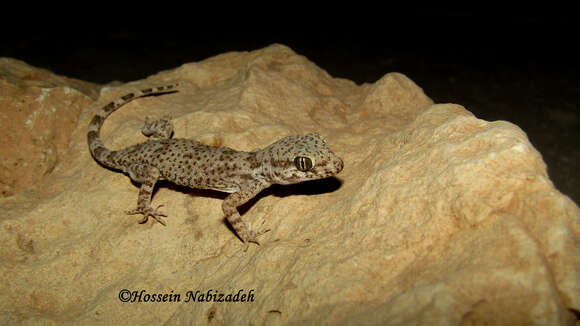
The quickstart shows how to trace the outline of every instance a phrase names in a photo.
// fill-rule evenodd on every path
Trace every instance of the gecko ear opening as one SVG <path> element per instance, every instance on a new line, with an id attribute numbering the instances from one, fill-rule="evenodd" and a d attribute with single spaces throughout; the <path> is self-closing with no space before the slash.
<path id="1" fill-rule="evenodd" d="M 299 171 L 305 172 L 311 170 L 314 166 L 313 160 L 311 158 L 302 156 L 299 156 L 294 159 L 294 163 L 296 167 Z"/>

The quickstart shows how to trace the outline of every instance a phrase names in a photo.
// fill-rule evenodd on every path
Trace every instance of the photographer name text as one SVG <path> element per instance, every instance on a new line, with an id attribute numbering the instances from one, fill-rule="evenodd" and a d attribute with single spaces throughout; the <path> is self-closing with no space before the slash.
<path id="1" fill-rule="evenodd" d="M 237 291 L 227 292 L 223 292 L 213 289 L 205 291 L 197 290 L 191 290 L 187 291 L 183 294 L 172 291 L 168 293 L 153 293 L 146 290 L 133 290 L 123 289 L 118 292 L 118 297 L 121 302 L 138 303 L 172 303 L 176 302 L 195 303 L 197 302 L 202 303 L 208 302 L 241 303 L 254 302 L 254 289 L 247 290 L 241 289 Z"/>

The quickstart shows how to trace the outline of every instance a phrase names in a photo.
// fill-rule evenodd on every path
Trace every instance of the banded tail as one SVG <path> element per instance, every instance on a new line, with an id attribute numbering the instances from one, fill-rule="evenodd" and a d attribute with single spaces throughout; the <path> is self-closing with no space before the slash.
<path id="1" fill-rule="evenodd" d="M 111 160 L 106 158 L 113 156 L 116 151 L 112 151 L 105 147 L 100 137 L 100 130 L 102 127 L 106 118 L 111 114 L 122 106 L 130 102 L 135 99 L 145 96 L 170 92 L 177 91 L 178 83 L 168 85 L 144 89 L 127 94 L 109 103 L 101 108 L 95 115 L 91 121 L 88 128 L 87 139 L 90 151 L 94 158 L 100 163 L 113 168 L 119 168 L 110 164 Z"/>

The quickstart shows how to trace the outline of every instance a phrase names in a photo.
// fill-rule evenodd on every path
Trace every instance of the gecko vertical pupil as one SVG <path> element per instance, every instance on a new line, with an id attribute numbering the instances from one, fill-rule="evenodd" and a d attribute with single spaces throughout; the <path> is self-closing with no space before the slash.
<path id="1" fill-rule="evenodd" d="M 294 160 L 295 165 L 298 170 L 303 172 L 311 170 L 313 167 L 313 163 L 311 159 L 307 157 L 297 156 Z"/>

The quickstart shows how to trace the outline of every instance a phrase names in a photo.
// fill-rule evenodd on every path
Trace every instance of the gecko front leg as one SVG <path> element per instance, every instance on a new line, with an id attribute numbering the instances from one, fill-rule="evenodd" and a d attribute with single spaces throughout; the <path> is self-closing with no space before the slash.
<path id="1" fill-rule="evenodd" d="M 256 227 L 243 221 L 237 209 L 238 206 L 242 205 L 255 196 L 266 187 L 259 184 L 253 184 L 252 187 L 249 187 L 238 192 L 233 193 L 226 197 L 222 204 L 222 209 L 226 218 L 237 234 L 245 244 L 245 252 L 248 248 L 250 241 L 260 245 L 257 237 L 269 231 L 269 229 L 263 230 L 258 230 L 264 225 L 264 219 L 263 221 L 256 223 Z"/>
<path id="2" fill-rule="evenodd" d="M 138 223 L 142 224 L 147 222 L 149 217 L 153 218 L 158 222 L 165 226 L 166 224 L 161 217 L 166 217 L 167 215 L 158 211 L 160 205 L 155 208 L 151 207 L 151 198 L 155 184 L 159 178 L 161 172 L 157 168 L 140 164 L 133 164 L 126 171 L 134 181 L 141 183 L 140 191 L 139 191 L 137 208 L 132 210 L 126 211 L 126 213 L 130 215 L 137 214 L 143 214 L 143 219 Z"/>

